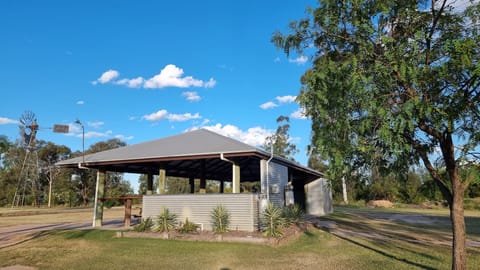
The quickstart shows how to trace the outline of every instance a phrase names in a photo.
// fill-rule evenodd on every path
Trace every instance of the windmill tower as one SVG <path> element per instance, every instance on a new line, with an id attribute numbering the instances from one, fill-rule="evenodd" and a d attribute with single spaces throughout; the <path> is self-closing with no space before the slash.
<path id="1" fill-rule="evenodd" d="M 16 191 L 12 203 L 12 207 L 17 206 L 24 206 L 26 202 L 25 197 L 29 194 L 33 197 L 33 206 L 39 206 L 39 198 L 38 194 L 39 188 L 39 174 L 38 151 L 36 143 L 36 136 L 39 128 L 35 114 L 30 111 L 25 111 L 19 119 L 20 125 L 19 124 L 22 148 L 24 151 L 24 156 L 20 172 L 18 176 Z"/>

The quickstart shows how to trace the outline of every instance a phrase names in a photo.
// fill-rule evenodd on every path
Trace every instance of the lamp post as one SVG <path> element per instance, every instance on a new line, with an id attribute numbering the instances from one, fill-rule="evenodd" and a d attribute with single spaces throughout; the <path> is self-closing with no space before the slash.
<path id="1" fill-rule="evenodd" d="M 78 118 L 74 123 L 79 125 L 82 129 L 82 164 L 85 164 L 85 157 L 84 142 L 85 137 L 84 126 L 80 121 Z"/>

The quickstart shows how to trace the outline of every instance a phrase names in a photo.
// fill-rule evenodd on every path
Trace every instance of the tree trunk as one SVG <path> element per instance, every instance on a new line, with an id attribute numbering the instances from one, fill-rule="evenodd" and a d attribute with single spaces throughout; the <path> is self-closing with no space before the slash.
<path id="1" fill-rule="evenodd" d="M 347 189 L 346 186 L 345 175 L 343 175 L 342 178 L 342 187 L 343 199 L 345 204 L 348 205 Z"/>
<path id="2" fill-rule="evenodd" d="M 453 238 L 452 251 L 452 270 L 462 270 L 467 269 L 467 261 L 466 238 L 466 231 L 464 215 L 464 192 L 465 190 L 462 183 L 461 184 L 458 174 L 452 181 L 453 187 L 453 200 L 450 206 L 450 217 L 452 225 Z"/>

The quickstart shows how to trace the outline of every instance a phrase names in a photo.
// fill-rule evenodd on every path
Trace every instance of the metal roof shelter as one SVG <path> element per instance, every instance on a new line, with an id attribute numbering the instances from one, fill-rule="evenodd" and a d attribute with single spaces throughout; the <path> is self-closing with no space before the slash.
<path id="1" fill-rule="evenodd" d="M 215 180 L 231 180 L 232 176 L 231 169 L 231 164 L 221 159 L 221 156 L 238 164 L 241 168 L 240 177 L 241 181 L 258 181 L 260 177 L 260 165 L 259 160 L 271 158 L 271 153 L 205 129 L 200 129 L 143 143 L 132 145 L 87 155 L 83 158 L 79 157 L 58 162 L 56 166 L 73 168 L 80 166 L 104 171 L 123 172 L 143 174 L 158 174 L 158 168 L 166 169 L 167 176 L 204 178 Z M 292 180 L 306 183 L 323 176 L 320 172 L 310 169 L 290 160 L 274 155 L 272 160 L 289 168 Z"/>
<path id="2" fill-rule="evenodd" d="M 175 197 L 154 197 L 152 187 L 153 175 L 159 174 L 159 194 L 165 194 L 166 176 L 189 178 L 192 193 L 194 193 L 194 179 L 200 179 L 200 193 L 205 193 L 206 179 L 220 181 L 220 192 L 223 193 L 223 186 L 225 181 L 232 182 L 232 193 L 240 193 L 240 183 L 248 181 L 260 182 L 262 198 L 280 205 L 285 199 L 281 190 L 288 185 L 292 186 L 296 197 L 295 201 L 304 207 L 309 193 L 305 191 L 304 186 L 323 177 L 321 173 L 279 156 L 273 155 L 260 149 L 205 129 L 196 130 L 160 139 L 100 152 L 58 162 L 58 167 L 98 169 L 95 201 L 93 226 L 101 226 L 103 217 L 103 203 L 106 172 L 123 172 L 144 174 L 148 176 L 147 195 L 143 197 L 143 209 L 152 215 L 159 210 L 154 201 L 167 200 L 169 204 L 174 203 Z M 193 205 L 201 203 L 207 204 L 216 203 L 203 196 L 189 197 L 189 203 Z M 257 219 L 257 214 L 251 214 L 259 209 L 255 206 L 250 214 L 249 225 L 254 224 Z M 232 208 L 240 206 L 233 214 L 243 211 L 248 202 L 241 204 L 233 204 Z M 226 199 L 225 203 L 233 201 L 233 197 L 217 197 L 221 199 Z M 241 217 L 240 221 L 246 220 Z"/>

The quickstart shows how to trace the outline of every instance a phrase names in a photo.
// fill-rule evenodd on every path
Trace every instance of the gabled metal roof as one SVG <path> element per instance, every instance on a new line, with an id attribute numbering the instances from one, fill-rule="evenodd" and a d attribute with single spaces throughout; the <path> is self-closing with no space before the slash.
<path id="1" fill-rule="evenodd" d="M 206 177 L 210 179 L 226 179 L 231 178 L 231 164 L 220 159 L 220 154 L 240 164 L 241 169 L 241 178 L 245 180 L 259 179 L 259 159 L 270 159 L 270 153 L 255 147 L 205 129 L 200 129 L 180 134 L 146 142 L 100 152 L 81 157 L 74 158 L 58 162 L 56 166 L 74 168 L 80 164 L 88 168 L 120 172 L 143 173 L 158 173 L 158 168 L 166 168 L 169 175 L 187 177 L 193 175 L 199 175 L 200 171 L 207 172 Z M 303 177 L 316 178 L 323 176 L 319 172 L 305 167 L 297 163 L 275 155 L 273 160 L 293 169 Z"/>

